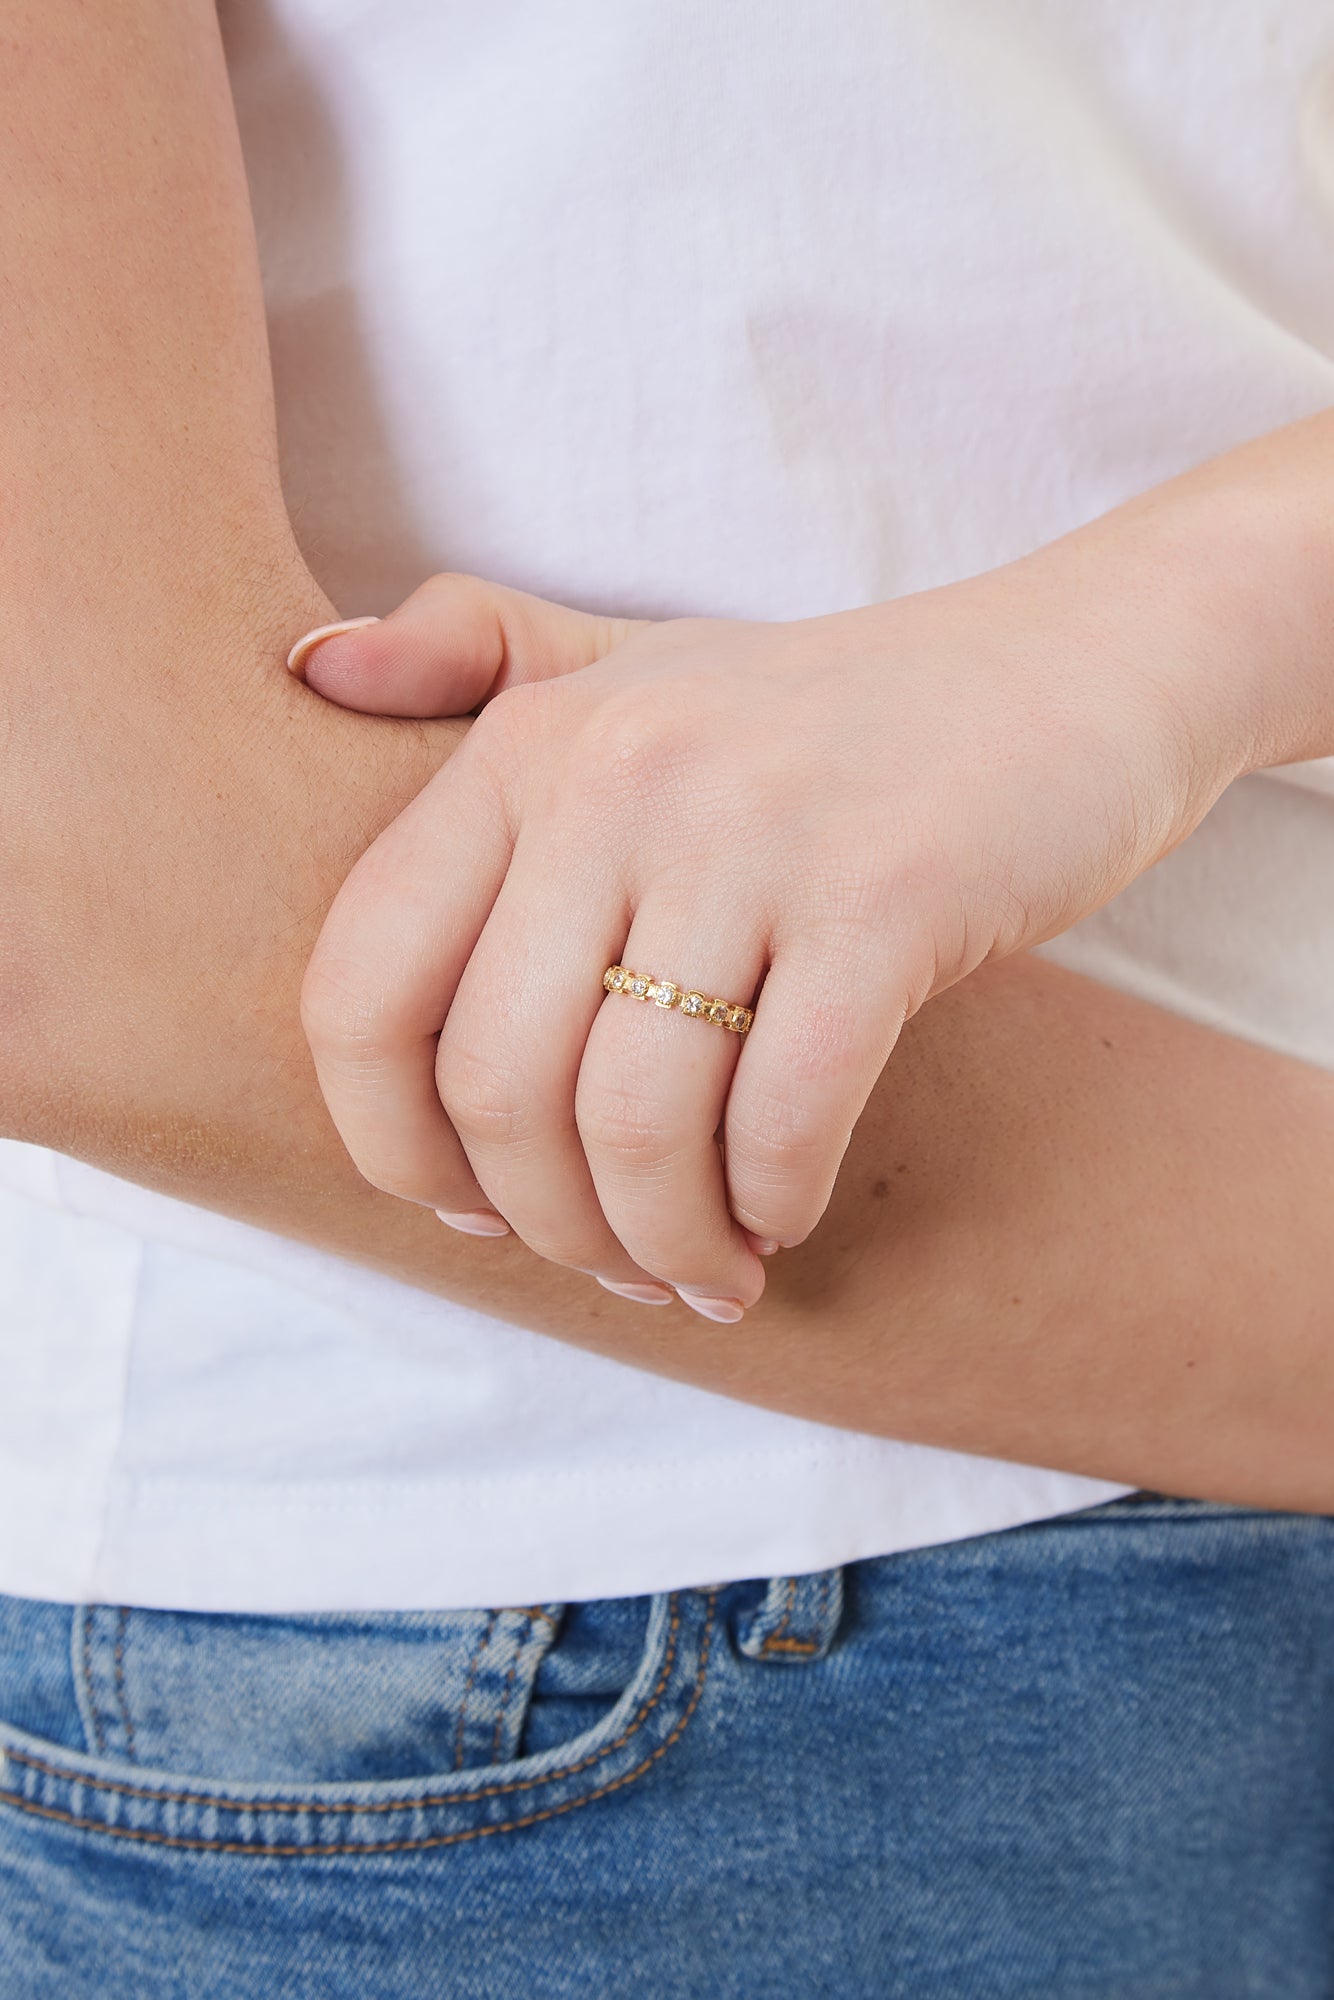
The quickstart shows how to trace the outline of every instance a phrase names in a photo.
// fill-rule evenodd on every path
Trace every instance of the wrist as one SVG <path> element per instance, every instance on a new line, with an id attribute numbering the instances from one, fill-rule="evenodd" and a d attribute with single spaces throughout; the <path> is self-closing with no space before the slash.
<path id="1" fill-rule="evenodd" d="M 1096 560 L 1109 561 L 1131 593 L 1130 609 L 1155 647 L 1162 647 L 1175 699 L 1183 704 L 1192 742 L 1208 761 L 1217 760 L 1225 780 L 1265 767 L 1334 753 L 1334 419 L 1320 417 L 1258 439 L 1132 501 L 1067 540 L 1087 543 Z"/>

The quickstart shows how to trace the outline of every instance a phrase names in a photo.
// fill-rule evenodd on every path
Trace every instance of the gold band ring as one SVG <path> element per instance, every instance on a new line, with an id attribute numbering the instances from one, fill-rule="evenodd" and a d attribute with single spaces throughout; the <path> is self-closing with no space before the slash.
<path id="1" fill-rule="evenodd" d="M 620 965 L 613 965 L 604 973 L 603 984 L 606 992 L 625 993 L 667 1009 L 678 1007 L 684 1015 L 709 1021 L 739 1034 L 747 1033 L 754 1019 L 753 1010 L 742 1005 L 695 991 L 684 990 L 672 982 L 637 973 Z"/>

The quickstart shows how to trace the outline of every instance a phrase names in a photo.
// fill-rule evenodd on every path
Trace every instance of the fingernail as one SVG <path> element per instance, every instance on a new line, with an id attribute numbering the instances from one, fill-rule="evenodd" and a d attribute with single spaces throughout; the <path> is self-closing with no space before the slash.
<path id="1" fill-rule="evenodd" d="M 490 1211 L 479 1211 L 460 1213 L 451 1213 L 436 1209 L 437 1217 L 446 1225 L 461 1232 L 476 1236 L 499 1237 L 510 1233 L 509 1224 L 499 1215 Z"/>
<path id="2" fill-rule="evenodd" d="M 609 1292 L 629 1300 L 650 1305 L 663 1305 L 671 1302 L 674 1295 L 670 1287 L 651 1283 L 617 1283 L 598 1276 L 597 1282 Z"/>
<path id="3" fill-rule="evenodd" d="M 757 1254 L 762 1257 L 767 1257 L 775 1254 L 780 1247 L 779 1242 L 775 1239 L 764 1238 L 751 1235 L 750 1241 Z"/>
<path id="4" fill-rule="evenodd" d="M 286 662 L 288 671 L 298 678 L 302 678 L 304 667 L 310 653 L 325 640 L 356 630 L 380 621 L 376 616 L 366 616 L 327 624 L 313 629 L 297 640 L 289 652 Z"/>
<path id="5" fill-rule="evenodd" d="M 711 1320 L 723 1323 L 735 1323 L 743 1317 L 744 1308 L 739 1300 L 712 1297 L 684 1288 L 677 1287 L 678 1295 L 682 1301 L 698 1313 Z"/>

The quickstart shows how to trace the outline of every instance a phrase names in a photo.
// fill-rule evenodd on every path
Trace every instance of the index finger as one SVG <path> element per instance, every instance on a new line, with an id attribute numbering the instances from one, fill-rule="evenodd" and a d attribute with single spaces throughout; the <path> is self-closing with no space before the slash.
<path id="1" fill-rule="evenodd" d="M 512 844 L 505 801 L 489 761 L 473 753 L 471 735 L 410 805 L 381 833 L 350 872 L 330 909 L 302 983 L 301 1017 L 326 1103 L 345 1146 L 363 1176 L 382 1191 L 456 1214 L 491 1209 L 439 1098 L 435 1081 L 436 1048 L 452 999 L 508 869 Z"/>

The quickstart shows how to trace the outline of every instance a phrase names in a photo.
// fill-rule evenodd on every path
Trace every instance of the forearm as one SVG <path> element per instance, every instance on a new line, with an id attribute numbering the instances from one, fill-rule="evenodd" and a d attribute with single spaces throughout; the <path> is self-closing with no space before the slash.
<path id="1" fill-rule="evenodd" d="M 1333 408 L 1248 442 L 1142 494 L 1014 566 L 1051 595 L 1052 615 L 1098 644 L 1105 628 L 1143 636 L 1143 646 L 1126 650 L 1125 675 L 1171 676 L 1170 702 L 1187 747 L 1198 757 L 1201 774 L 1235 776 L 1259 768 L 1334 754 L 1334 414 Z"/>
<path id="2" fill-rule="evenodd" d="M 442 1230 L 429 1212 L 375 1193 L 352 1169 L 328 1122 L 295 1027 L 296 989 L 322 901 L 346 867 L 352 824 L 325 807 L 346 743 L 320 749 L 288 736 L 287 850 L 267 817 L 258 846 L 237 834 L 254 823 L 237 811 L 215 837 L 245 859 L 199 921 L 189 880 L 175 886 L 147 933 L 162 962 L 138 1002 L 86 1010 L 58 1063 L 74 1087 L 33 1133 L 121 1173 L 361 1262 L 489 1313 L 641 1366 L 836 1425 L 1263 1506 L 1334 1507 L 1334 1077 L 1201 1029 L 1029 959 L 987 970 L 931 1004 L 910 1027 L 857 1130 L 827 1218 L 806 1244 L 772 1261 L 766 1297 L 737 1328 L 715 1331 L 681 1308 L 648 1313 L 532 1256 L 515 1240 L 481 1243 Z M 110 1088 L 98 1076 L 110 1048 L 120 1065 Z"/>
<path id="3" fill-rule="evenodd" d="M 1334 1509 L 1334 1076 L 1217 1034 L 1029 959 L 985 970 L 933 1003 L 911 1026 L 856 1136 L 819 1241 L 837 1279 L 826 1301 L 794 1261 L 768 1308 L 787 1320 L 789 1360 L 801 1366 L 800 1315 L 821 1316 L 825 1398 L 808 1398 L 807 1412 L 851 1424 L 868 1384 L 863 1428 L 1174 1491 L 1269 1506 Z"/>
<path id="4" fill-rule="evenodd" d="M 206 626 L 208 613 L 233 602 L 248 573 L 257 594 L 293 554 L 279 485 L 265 325 L 246 186 L 212 0 L 99 0 L 97 7 L 2 0 L 5 59 L 0 66 L 0 339 L 6 389 L 0 417 L 0 490 L 5 498 L 0 567 L 7 697 L 28 660 L 83 694 L 82 662 L 50 657 L 49 638 L 141 631 L 144 675 L 169 670 L 159 642 Z"/>
<path id="5" fill-rule="evenodd" d="M 827 1218 L 806 1244 L 771 1261 L 767 1295 L 738 1328 L 713 1329 L 681 1308 L 648 1313 L 530 1255 L 517 1241 L 481 1242 L 443 1230 L 429 1212 L 379 1194 L 357 1176 L 329 1122 L 298 1026 L 298 985 L 326 905 L 366 840 L 415 790 L 447 745 L 326 708 L 274 670 L 215 713 L 193 701 L 135 703 L 133 736 L 117 738 L 124 794 L 38 789 L 43 892 L 29 898 L 41 942 L 36 979 L 9 985 L 30 1003 L 6 1022 L 7 1130 L 546 1333 L 747 1399 L 854 1428 L 1233 1500 L 1334 1509 L 1334 1077 L 1203 1030 L 1029 960 L 987 970 L 933 1002 L 911 1025 L 859 1124 Z M 246 642 L 275 660 L 293 621 L 277 616 L 271 636 Z"/>
<path id="6" fill-rule="evenodd" d="M 1029 966 L 985 977 L 934 1004 L 913 1028 L 860 1126 L 830 1216 L 806 1246 L 774 1262 L 766 1303 L 725 1335 L 676 1310 L 650 1315 L 532 1258 L 517 1244 L 462 1240 L 358 1179 L 325 1116 L 298 1027 L 297 988 L 324 910 L 356 855 L 448 753 L 458 728 L 373 723 L 330 709 L 281 675 L 283 645 L 329 610 L 292 546 L 278 488 L 258 283 L 221 57 L 204 0 L 109 0 L 102 8 L 52 10 L 8 0 L 0 225 L 0 344 L 7 361 L 0 434 L 3 788 L 0 792 L 0 1085 L 6 1129 L 552 1334 L 746 1397 L 840 1423 L 1230 1497 L 1334 1505 L 1321 1447 L 1330 1427 L 1328 1217 L 1334 1123 L 1329 1081 Z"/>
<path id="7" fill-rule="evenodd" d="M 332 610 L 295 549 L 281 494 L 262 300 L 248 197 L 212 0 L 101 0 L 94 6 L 0 0 L 0 352 L 5 358 L 0 434 L 0 1086 L 5 1128 L 131 1159 L 174 1145 L 222 1167 L 229 1143 L 171 1092 L 198 1048 L 192 1014 L 212 1037 L 246 1032 L 224 1012 L 234 968 L 209 954 L 224 935 L 233 959 L 259 963 L 284 910 L 263 892 L 298 893 L 292 870 L 268 879 L 254 843 L 285 842 L 286 799 L 266 775 L 259 733 L 300 728 L 302 719 L 264 706 L 262 692 L 288 639 Z M 377 818 L 353 776 L 342 842 L 346 861 L 428 774 L 442 753 L 405 739 L 378 765 L 373 746 L 394 736 L 388 724 L 368 735 L 367 769 L 385 784 Z"/>
<path id="8" fill-rule="evenodd" d="M 848 1426 L 1233 1500 L 1334 1508 L 1334 1079 L 1025 960 L 984 972 L 933 1002 L 910 1027 L 857 1129 L 827 1218 L 806 1244 L 771 1261 L 767 1295 L 739 1327 L 715 1330 L 680 1308 L 648 1313 L 532 1256 L 517 1241 L 481 1242 L 443 1230 L 430 1213 L 374 1192 L 353 1170 L 325 1113 L 298 1024 L 298 985 L 326 905 L 364 842 L 415 790 L 447 744 L 332 710 L 276 672 L 237 688 L 225 712 L 190 701 L 140 703 L 118 756 L 126 797 L 40 791 L 42 880 L 62 890 L 31 898 L 44 941 L 27 1019 L 10 1021 L 8 1130 L 544 1332 L 747 1399 Z"/>
<path id="9" fill-rule="evenodd" d="M 1334 1510 L 1334 1077 L 1213 1033 L 1030 959 L 984 972 L 936 1001 L 912 1023 L 857 1129 L 827 1217 L 805 1245 L 771 1261 L 766 1295 L 739 1326 L 714 1332 L 683 1311 L 626 1310 L 506 1242 L 490 1246 L 483 1266 L 434 1241 L 430 1219 L 364 1195 L 356 1242 L 320 1240 L 508 1319 L 735 1396 L 841 1426 L 1233 1502 Z"/>

